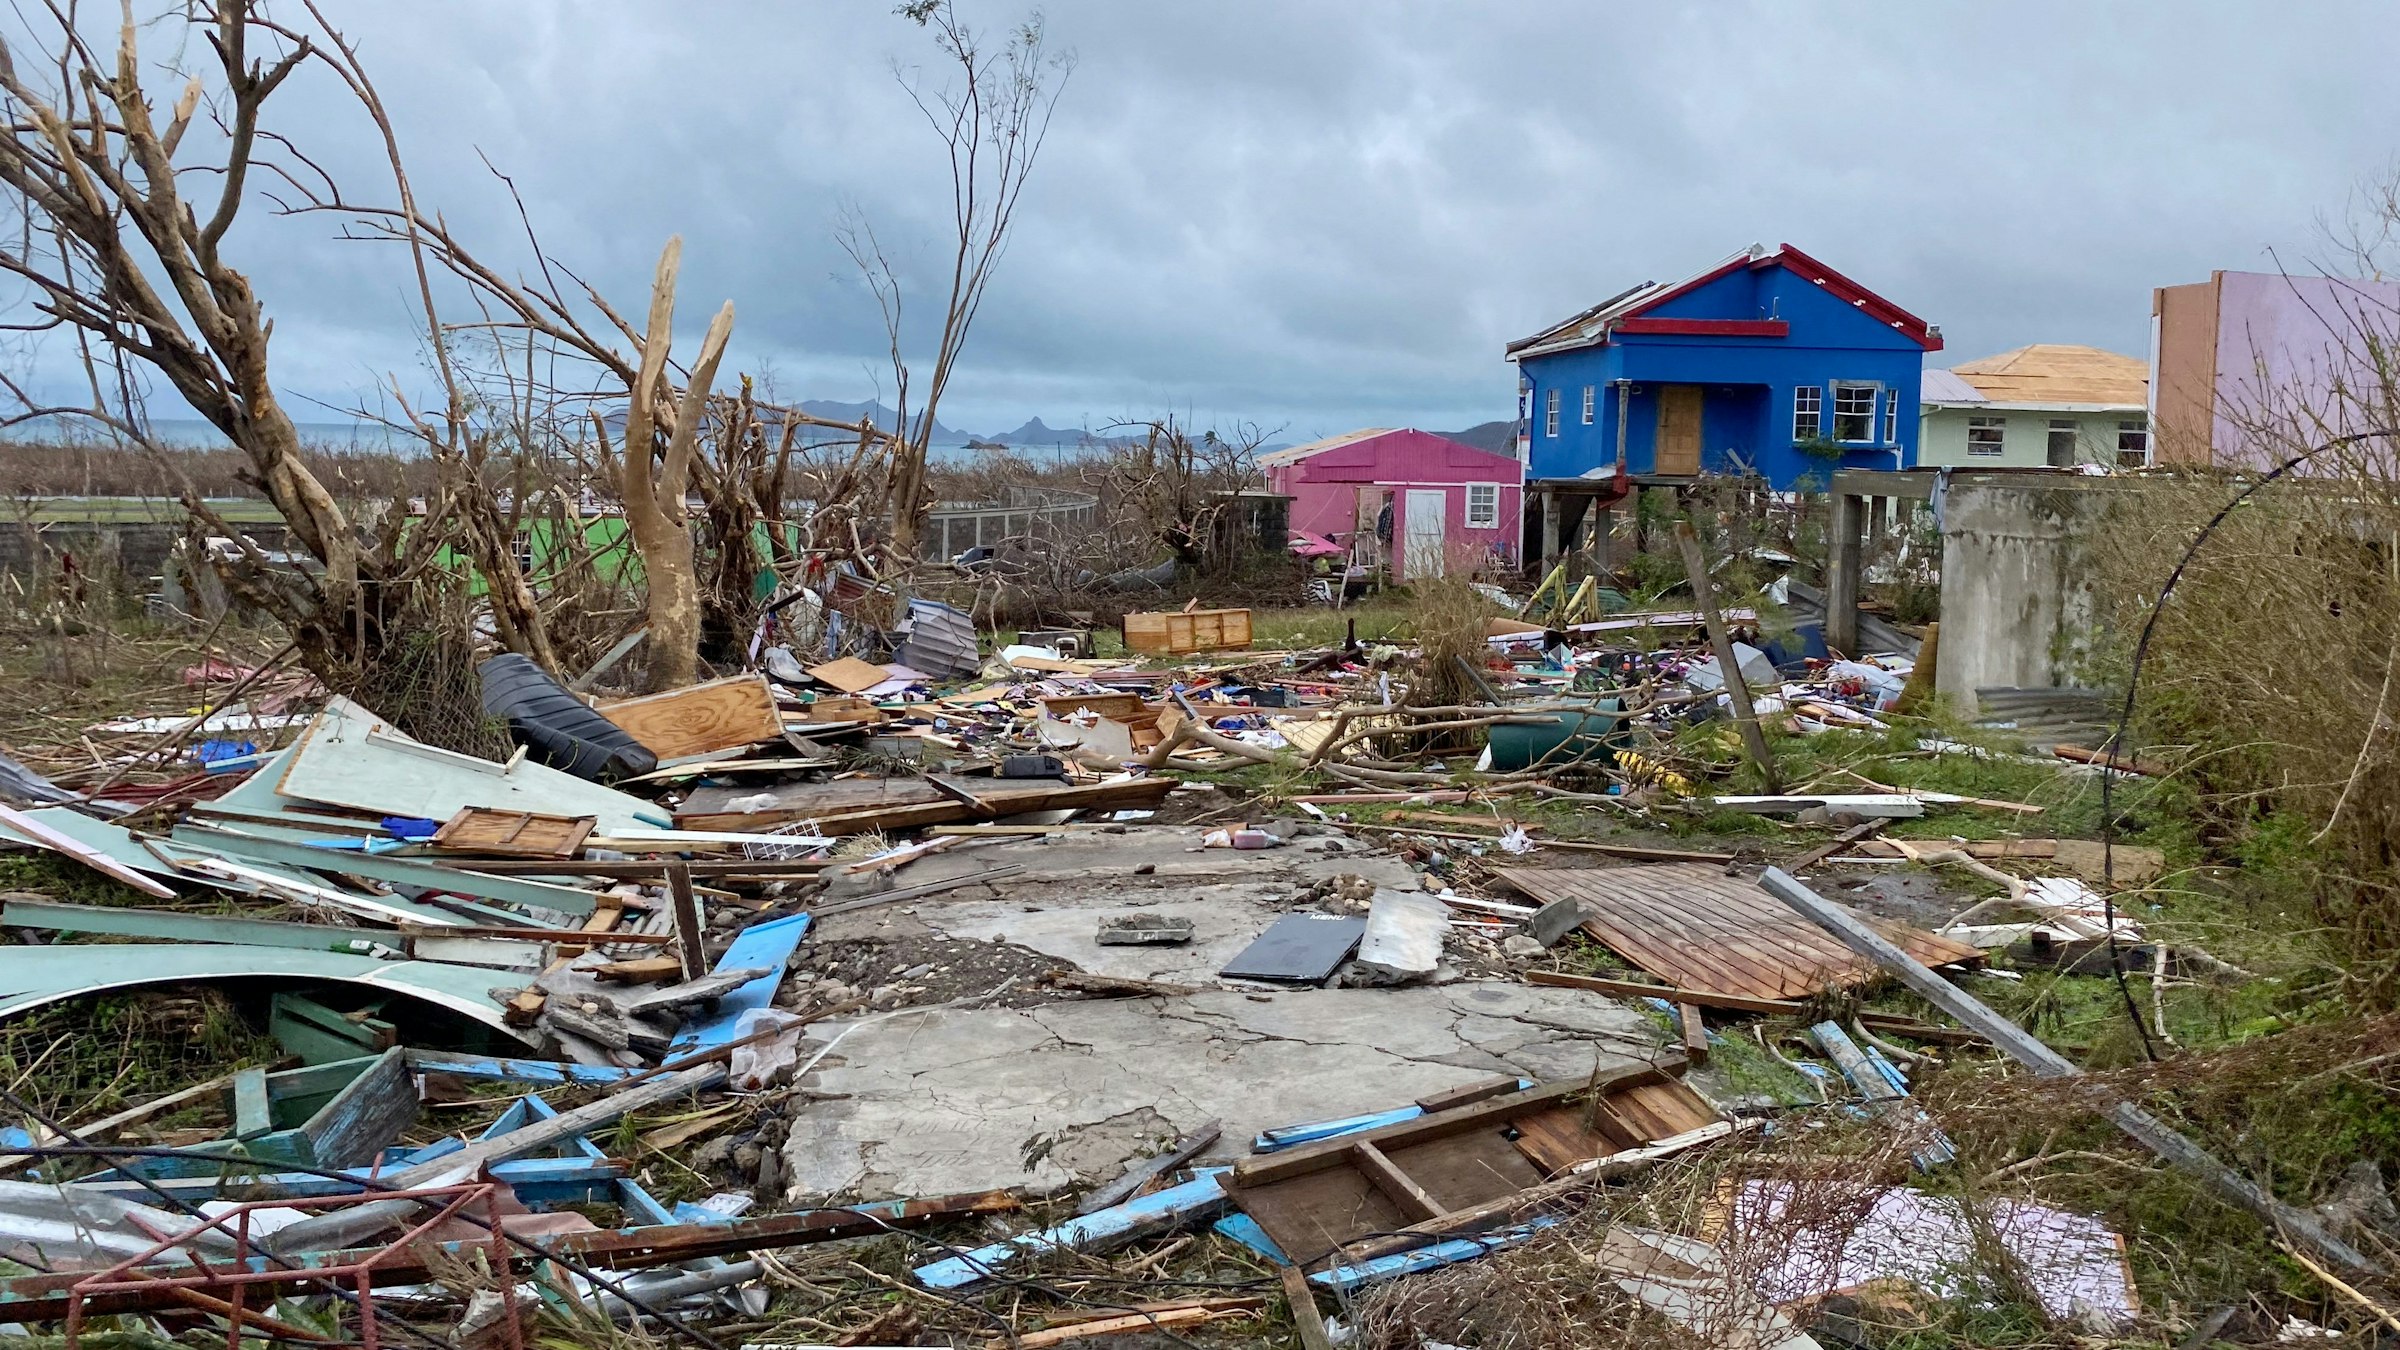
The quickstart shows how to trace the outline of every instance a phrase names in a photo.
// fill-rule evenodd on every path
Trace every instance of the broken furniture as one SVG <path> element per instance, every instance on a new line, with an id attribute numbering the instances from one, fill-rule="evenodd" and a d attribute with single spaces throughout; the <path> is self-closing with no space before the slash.
<path id="1" fill-rule="evenodd" d="M 1381 1255 L 1497 1225 L 1505 1217 L 1486 1208 L 1542 1184 L 1581 1164 L 1720 1123 L 1719 1113 L 1679 1079 L 1681 1059 L 1596 1073 L 1587 1080 L 1509 1092 L 1350 1135 L 1342 1135 L 1242 1161 L 1220 1180 L 1229 1195 L 1289 1260 L 1306 1268 L 1332 1256 Z"/>

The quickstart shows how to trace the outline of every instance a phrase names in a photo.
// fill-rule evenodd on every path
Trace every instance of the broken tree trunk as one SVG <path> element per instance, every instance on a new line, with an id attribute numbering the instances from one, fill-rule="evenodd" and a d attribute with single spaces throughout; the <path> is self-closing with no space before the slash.
<path id="1" fill-rule="evenodd" d="M 670 238 L 657 267 L 642 355 L 629 406 L 622 456 L 622 489 L 627 525 L 642 560 L 647 597 L 651 690 L 671 689 L 693 682 L 702 622 L 695 544 L 685 504 L 708 394 L 733 325 L 734 308 L 728 300 L 713 318 L 679 400 L 668 383 L 667 372 L 681 240 Z M 660 408 L 672 404 L 663 455 L 656 444 Z"/>
<path id="2" fill-rule="evenodd" d="M 2013 1059 L 2045 1078 L 2077 1078 L 2083 1071 L 2036 1038 L 1906 954 L 1868 926 L 1778 868 L 1769 868 L 1759 881 L 1762 887 L 1827 930 L 1851 949 L 1880 962 L 1921 995 L 1991 1041 Z M 2367 1275 L 2381 1274 L 2379 1265 L 2329 1232 L 2315 1216 L 2286 1203 L 2236 1173 L 2185 1136 L 2132 1102 L 2119 1102 L 2107 1114 L 2120 1129 L 2154 1153 L 2190 1173 L 2227 1202 L 2249 1212 L 2288 1239 L 2344 1270 Z"/>

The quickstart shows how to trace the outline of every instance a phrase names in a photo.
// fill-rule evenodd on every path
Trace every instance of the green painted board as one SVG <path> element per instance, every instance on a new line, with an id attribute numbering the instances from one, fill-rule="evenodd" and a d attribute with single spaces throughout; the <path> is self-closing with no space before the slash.
<path id="1" fill-rule="evenodd" d="M 597 905 L 591 892 L 522 877 L 479 873 L 426 861 L 346 850 L 317 849 L 293 840 L 190 824 L 175 827 L 173 840 L 247 861 L 254 860 L 286 868 L 317 869 L 374 879 L 388 884 L 464 894 L 480 899 L 528 907 L 545 907 L 574 915 L 589 915 Z M 452 924 L 461 922 L 456 916 L 421 906 L 437 917 L 428 921 Z M 380 904 L 389 897 L 375 897 Z"/>
<path id="2" fill-rule="evenodd" d="M 283 984 L 342 983 L 374 992 L 404 996 L 472 1019 L 516 1041 L 526 1042 L 526 1035 L 507 1025 L 489 990 L 508 981 L 489 969 L 420 961 L 389 961 L 340 953 L 228 944 L 92 944 L 0 947 L 0 1019 L 67 999 L 142 987 L 209 986 L 254 979 Z"/>
<path id="3" fill-rule="evenodd" d="M 269 1133 L 273 1128 L 266 1070 L 262 1068 L 249 1068 L 238 1071 L 233 1084 L 234 1139 L 251 1140 Z"/>

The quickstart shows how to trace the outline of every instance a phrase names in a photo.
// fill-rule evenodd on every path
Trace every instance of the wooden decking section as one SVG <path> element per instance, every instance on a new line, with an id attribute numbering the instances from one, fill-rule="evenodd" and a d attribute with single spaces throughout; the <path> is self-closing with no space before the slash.
<path id="1" fill-rule="evenodd" d="M 1645 972 L 1682 989 L 1766 999 L 1803 999 L 1825 990 L 1856 985 L 1878 977 L 1877 964 L 1857 955 L 1750 881 L 1725 876 L 1714 864 L 1659 864 L 1591 869 L 1500 868 L 1497 875 L 1544 904 L 1571 898 L 1585 906 L 1584 931 Z M 1978 948 L 1903 925 L 1878 924 L 1892 941 L 1928 967 L 1982 959 Z"/>

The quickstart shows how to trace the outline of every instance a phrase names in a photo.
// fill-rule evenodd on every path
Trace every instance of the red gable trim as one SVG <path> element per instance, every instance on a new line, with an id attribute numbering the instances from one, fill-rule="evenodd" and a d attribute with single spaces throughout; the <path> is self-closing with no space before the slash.
<path id="1" fill-rule="evenodd" d="M 1788 337 L 1789 323 L 1782 320 L 1695 319 L 1635 316 L 1619 320 L 1615 327 L 1622 333 L 1697 336 Z"/>
<path id="2" fill-rule="evenodd" d="M 1929 351 L 1941 350 L 1943 343 L 1925 322 L 1787 243 L 1782 243 L 1777 254 L 1759 260 L 1754 266 L 1780 265 L 1797 275 L 1823 286 L 1830 293 L 1852 303 L 1879 320 L 1899 330 Z"/>

